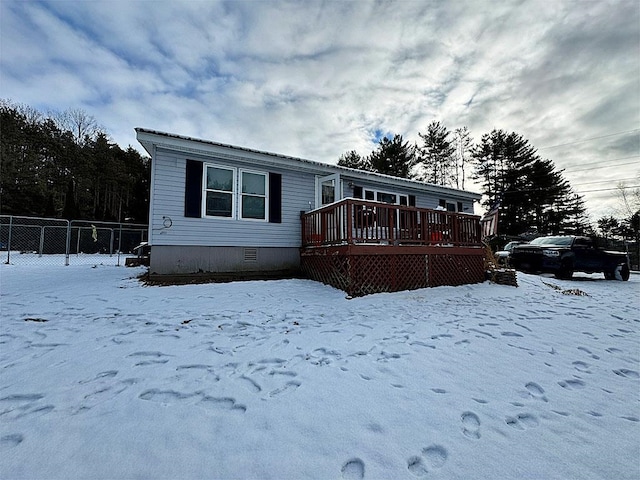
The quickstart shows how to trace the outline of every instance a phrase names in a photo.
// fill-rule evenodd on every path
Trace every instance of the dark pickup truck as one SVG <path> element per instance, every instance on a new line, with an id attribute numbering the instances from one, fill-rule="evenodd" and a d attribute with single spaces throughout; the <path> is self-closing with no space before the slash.
<path id="1" fill-rule="evenodd" d="M 516 246 L 513 250 L 511 256 L 511 265 L 515 268 L 522 271 L 554 273 L 557 278 L 570 279 L 575 271 L 590 273 L 602 272 L 608 280 L 618 279 L 625 281 L 629 279 L 629 259 L 627 253 L 621 252 L 607 251 L 597 248 L 592 239 L 587 237 L 573 236 L 552 236 L 537 238 L 527 244 Z"/>

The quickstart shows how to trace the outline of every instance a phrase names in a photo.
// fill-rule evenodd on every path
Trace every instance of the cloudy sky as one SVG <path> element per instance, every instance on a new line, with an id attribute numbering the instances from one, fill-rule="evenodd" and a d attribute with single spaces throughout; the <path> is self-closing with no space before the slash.
<path id="1" fill-rule="evenodd" d="M 517 132 L 527 138 L 543 157 L 553 159 L 577 192 L 583 195 L 593 220 L 612 213 L 619 207 L 615 186 L 622 181 L 629 186 L 640 185 L 640 3 L 636 0 L 546 0 L 490 1 L 486 0 L 358 1 L 52 1 L 0 0 L 0 97 L 47 112 L 78 108 L 94 116 L 118 145 L 138 147 L 133 128 L 142 127 L 331 163 L 349 149 L 369 155 L 381 134 L 400 134 L 413 143 L 433 119 L 441 122 L 450 130 L 467 125 L 475 141 L 494 128 Z"/>

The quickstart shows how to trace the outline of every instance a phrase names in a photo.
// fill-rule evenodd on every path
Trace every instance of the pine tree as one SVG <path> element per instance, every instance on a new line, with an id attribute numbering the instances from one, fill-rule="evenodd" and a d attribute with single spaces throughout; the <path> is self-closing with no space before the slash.
<path id="1" fill-rule="evenodd" d="M 474 171 L 471 178 L 479 181 L 483 194 L 487 197 L 482 203 L 485 207 L 489 207 L 495 204 L 502 196 L 504 189 L 501 180 L 502 175 L 501 171 L 503 162 L 503 153 L 506 133 L 501 130 L 493 130 L 491 133 L 482 135 L 480 142 L 472 149 L 472 155 L 474 166 Z"/>
<path id="2" fill-rule="evenodd" d="M 590 223 L 584 202 L 581 196 L 570 190 L 560 201 L 560 209 L 562 216 L 560 224 L 560 230 L 558 233 L 578 235 L 592 235 L 595 233 Z"/>
<path id="3" fill-rule="evenodd" d="M 449 138 L 449 133 L 445 126 L 434 120 L 428 125 L 426 134 L 418 133 L 423 143 L 418 149 L 419 160 L 422 172 L 418 177 L 423 181 L 439 185 L 455 185 L 455 179 L 454 175 L 455 169 L 455 146 Z"/>
<path id="4" fill-rule="evenodd" d="M 598 228 L 602 236 L 607 241 L 611 238 L 615 236 L 620 227 L 620 222 L 616 218 L 612 216 L 604 217 L 597 220 Z"/>
<path id="5" fill-rule="evenodd" d="M 415 162 L 415 150 L 413 146 L 410 146 L 408 142 L 404 142 L 402 135 L 395 135 L 391 140 L 386 137 L 382 138 L 379 142 L 378 147 L 369 157 L 372 171 L 393 176 L 405 178 L 409 178 L 411 169 Z"/>
<path id="6" fill-rule="evenodd" d="M 505 235 L 518 235 L 533 228 L 540 234 L 578 233 L 587 231 L 589 224 L 582 199 L 579 195 L 574 194 L 561 172 L 556 170 L 552 161 L 540 158 L 534 148 L 521 135 L 494 129 L 490 134 L 483 135 L 481 141 L 472 151 L 475 167 L 473 177 L 481 182 L 483 194 L 487 197 L 483 204 L 488 207 L 500 199 L 501 205 L 499 216 L 500 230 Z"/>
<path id="7" fill-rule="evenodd" d="M 355 150 L 352 150 L 340 156 L 340 157 L 337 163 L 340 166 L 356 169 L 360 170 L 371 171 L 371 166 L 369 158 L 360 156 Z"/>

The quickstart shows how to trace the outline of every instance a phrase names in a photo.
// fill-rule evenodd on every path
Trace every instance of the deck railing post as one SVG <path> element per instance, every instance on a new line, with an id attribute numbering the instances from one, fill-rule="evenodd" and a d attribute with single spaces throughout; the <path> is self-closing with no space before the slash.
<path id="1" fill-rule="evenodd" d="M 327 214 L 326 212 L 322 212 L 320 213 L 321 221 L 321 230 L 320 234 L 321 238 L 321 243 L 325 243 L 327 239 L 327 232 L 328 228 L 327 221 Z"/>
<path id="2" fill-rule="evenodd" d="M 353 243 L 353 203 L 349 200 L 345 203 L 346 213 L 346 240 L 349 245 Z"/>
<path id="3" fill-rule="evenodd" d="M 306 224 L 306 220 L 305 213 L 302 209 L 300 212 L 301 230 L 301 244 L 303 247 L 307 246 Z"/>
<path id="4" fill-rule="evenodd" d="M 450 217 L 451 222 L 452 226 L 452 240 L 454 243 L 458 243 L 461 241 L 459 229 L 459 218 L 457 215 L 453 214 Z"/>

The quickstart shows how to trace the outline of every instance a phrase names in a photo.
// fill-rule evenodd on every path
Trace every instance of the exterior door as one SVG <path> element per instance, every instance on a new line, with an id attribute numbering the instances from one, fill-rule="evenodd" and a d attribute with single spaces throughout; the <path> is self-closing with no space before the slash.
<path id="1" fill-rule="evenodd" d="M 327 176 L 317 178 L 317 185 L 316 208 L 319 208 L 325 205 L 332 203 L 341 199 L 342 197 L 341 183 L 339 173 Z"/>
<path id="2" fill-rule="evenodd" d="M 339 173 L 327 176 L 317 178 L 316 189 L 316 208 L 320 208 L 327 205 L 334 203 L 342 198 L 341 180 Z M 316 227 L 322 232 L 323 240 L 330 241 L 339 241 L 344 237 L 343 233 L 344 221 L 342 217 L 342 210 L 331 210 L 322 214 L 319 218 L 320 224 Z"/>

